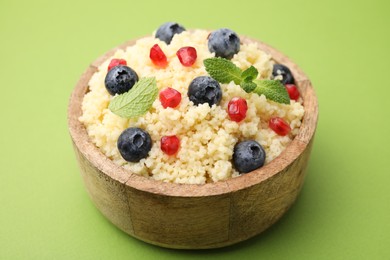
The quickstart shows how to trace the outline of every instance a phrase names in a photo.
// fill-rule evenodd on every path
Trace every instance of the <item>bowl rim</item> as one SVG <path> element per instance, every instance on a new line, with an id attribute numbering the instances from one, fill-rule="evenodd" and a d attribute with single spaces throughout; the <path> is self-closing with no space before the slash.
<path id="1" fill-rule="evenodd" d="M 295 78 L 295 83 L 299 90 L 303 99 L 305 112 L 299 132 L 292 141 L 280 155 L 264 166 L 250 173 L 218 182 L 201 184 L 183 184 L 163 182 L 135 174 L 124 168 L 117 165 L 107 157 L 92 143 L 84 126 L 78 119 L 82 113 L 82 101 L 85 94 L 88 90 L 88 84 L 89 80 L 103 62 L 112 56 L 118 50 L 124 50 L 129 46 L 135 44 L 138 39 L 128 41 L 112 49 L 101 56 L 88 66 L 78 81 L 70 97 L 68 108 L 68 126 L 74 148 L 79 150 L 82 155 L 96 168 L 108 177 L 123 184 L 128 188 L 159 195 L 179 197 L 198 197 L 224 195 L 258 185 L 267 180 L 280 173 L 297 159 L 305 150 L 314 137 L 318 119 L 318 105 L 316 96 L 314 90 L 310 81 L 303 71 L 285 55 L 268 45 L 260 41 L 245 36 L 241 36 L 241 43 L 251 43 L 256 42 L 261 50 L 269 54 L 275 62 L 283 64 L 289 67 Z"/>

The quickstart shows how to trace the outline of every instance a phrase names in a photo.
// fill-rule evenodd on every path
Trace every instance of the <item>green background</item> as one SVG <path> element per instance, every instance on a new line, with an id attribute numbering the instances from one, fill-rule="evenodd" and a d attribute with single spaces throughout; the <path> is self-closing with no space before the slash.
<path id="1" fill-rule="evenodd" d="M 390 259 L 390 230 L 389 111 L 390 9 L 387 1 L 294 1 L 288 0 L 266 1 L 192 1 L 71 1 L 22 1 L 0 0 L 0 190 L 0 259 L 239 259 Z M 130 237 L 109 223 L 92 204 L 85 191 L 76 162 L 67 128 L 66 114 L 68 98 L 79 77 L 90 62 L 111 48 L 127 40 L 150 34 L 162 23 L 171 20 L 179 22 L 189 28 L 210 28 L 229 27 L 240 34 L 259 39 L 284 52 L 304 70 L 312 81 L 319 99 L 320 113 L 317 134 L 305 184 L 296 204 L 277 224 L 261 235 L 237 245 L 217 250 L 193 251 L 170 250 L 150 245 Z"/>

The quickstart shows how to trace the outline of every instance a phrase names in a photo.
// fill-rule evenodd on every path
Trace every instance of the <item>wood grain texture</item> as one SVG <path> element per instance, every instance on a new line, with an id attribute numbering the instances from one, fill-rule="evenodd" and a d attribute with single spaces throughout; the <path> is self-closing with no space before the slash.
<path id="1" fill-rule="evenodd" d="M 318 113 L 317 99 L 310 81 L 300 68 L 284 55 L 264 43 L 242 36 L 242 42 L 250 42 L 257 41 L 262 49 L 271 55 L 276 62 L 285 64 L 291 69 L 304 102 L 305 112 L 300 132 L 287 148 L 280 155 L 267 165 L 251 173 L 225 181 L 200 185 L 192 185 L 164 183 L 134 174 L 116 165 L 96 148 L 89 139 L 86 130 L 78 119 L 81 115 L 81 105 L 83 97 L 88 90 L 88 81 L 100 64 L 113 55 L 115 51 L 132 45 L 136 41 L 129 41 L 108 52 L 90 65 L 80 79 L 71 95 L 68 111 L 68 125 L 76 156 L 87 191 L 97 208 L 114 224 L 125 232 L 146 242 L 170 248 L 197 249 L 222 247 L 243 241 L 260 233 L 277 221 L 293 204 L 303 184 L 317 123 Z"/>

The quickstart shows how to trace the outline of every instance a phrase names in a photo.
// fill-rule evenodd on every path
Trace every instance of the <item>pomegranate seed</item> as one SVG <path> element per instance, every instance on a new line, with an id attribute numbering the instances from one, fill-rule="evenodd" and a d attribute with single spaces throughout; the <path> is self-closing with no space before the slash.
<path id="1" fill-rule="evenodd" d="M 269 127 L 277 134 L 281 136 L 284 136 L 288 134 L 291 130 L 290 126 L 286 121 L 279 117 L 274 117 L 270 119 L 269 123 Z"/>
<path id="2" fill-rule="evenodd" d="M 180 147 L 180 139 L 175 135 L 171 135 L 173 136 L 163 136 L 161 139 L 161 150 L 168 155 L 173 155 L 177 153 Z"/>
<path id="3" fill-rule="evenodd" d="M 182 65 L 187 67 L 192 66 L 195 62 L 197 58 L 197 53 L 195 48 L 193 47 L 183 47 L 179 49 L 176 54 L 180 61 Z"/>
<path id="4" fill-rule="evenodd" d="M 161 49 L 158 44 L 155 44 L 150 50 L 150 58 L 154 64 L 155 65 L 161 68 L 165 68 L 167 65 L 168 64 L 166 55 L 164 53 Z"/>
<path id="5" fill-rule="evenodd" d="M 300 95 L 298 90 L 296 86 L 297 85 L 291 84 L 286 84 L 285 86 L 287 90 L 291 100 L 293 100 L 297 101 Z"/>
<path id="6" fill-rule="evenodd" d="M 178 106 L 180 104 L 181 100 L 181 93 L 176 90 L 172 88 L 168 87 L 160 92 L 159 94 L 159 98 L 162 105 L 165 108 L 169 107 L 174 108 Z"/>
<path id="7" fill-rule="evenodd" d="M 109 71 L 114 67 L 120 65 L 127 65 L 127 64 L 126 60 L 122 59 L 112 59 L 110 62 L 109 66 L 108 67 L 108 71 Z"/>
<path id="8" fill-rule="evenodd" d="M 245 119 L 247 110 L 248 108 L 246 100 L 242 98 L 237 97 L 233 97 L 228 104 L 228 114 L 231 120 L 237 122 L 239 122 Z"/>

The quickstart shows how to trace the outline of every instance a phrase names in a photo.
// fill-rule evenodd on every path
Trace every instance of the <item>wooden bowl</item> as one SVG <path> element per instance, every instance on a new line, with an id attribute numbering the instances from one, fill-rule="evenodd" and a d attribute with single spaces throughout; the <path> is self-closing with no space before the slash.
<path id="1" fill-rule="evenodd" d="M 223 181 L 198 185 L 165 183 L 134 174 L 115 164 L 108 158 L 91 142 L 83 125 L 78 119 L 82 113 L 81 106 L 83 97 L 88 90 L 88 81 L 97 70 L 98 66 L 115 53 L 116 49 L 123 49 L 134 44 L 136 41 L 129 41 L 106 53 L 89 66 L 79 80 L 71 96 L 68 111 L 68 124 L 76 155 L 84 182 L 89 195 L 96 206 L 113 224 L 132 236 L 152 244 L 170 248 L 193 249 L 218 248 L 237 243 L 259 234 L 278 220 L 288 210 L 295 200 L 303 184 L 317 122 L 318 112 L 317 99 L 310 81 L 297 65 L 275 49 L 257 40 L 262 50 L 270 54 L 277 63 L 285 64 L 291 69 L 304 102 L 305 113 L 299 133 L 287 148 L 275 159 L 263 167 L 249 174 Z M 246 37 L 241 37 L 242 42 L 250 42 L 257 41 Z"/>

